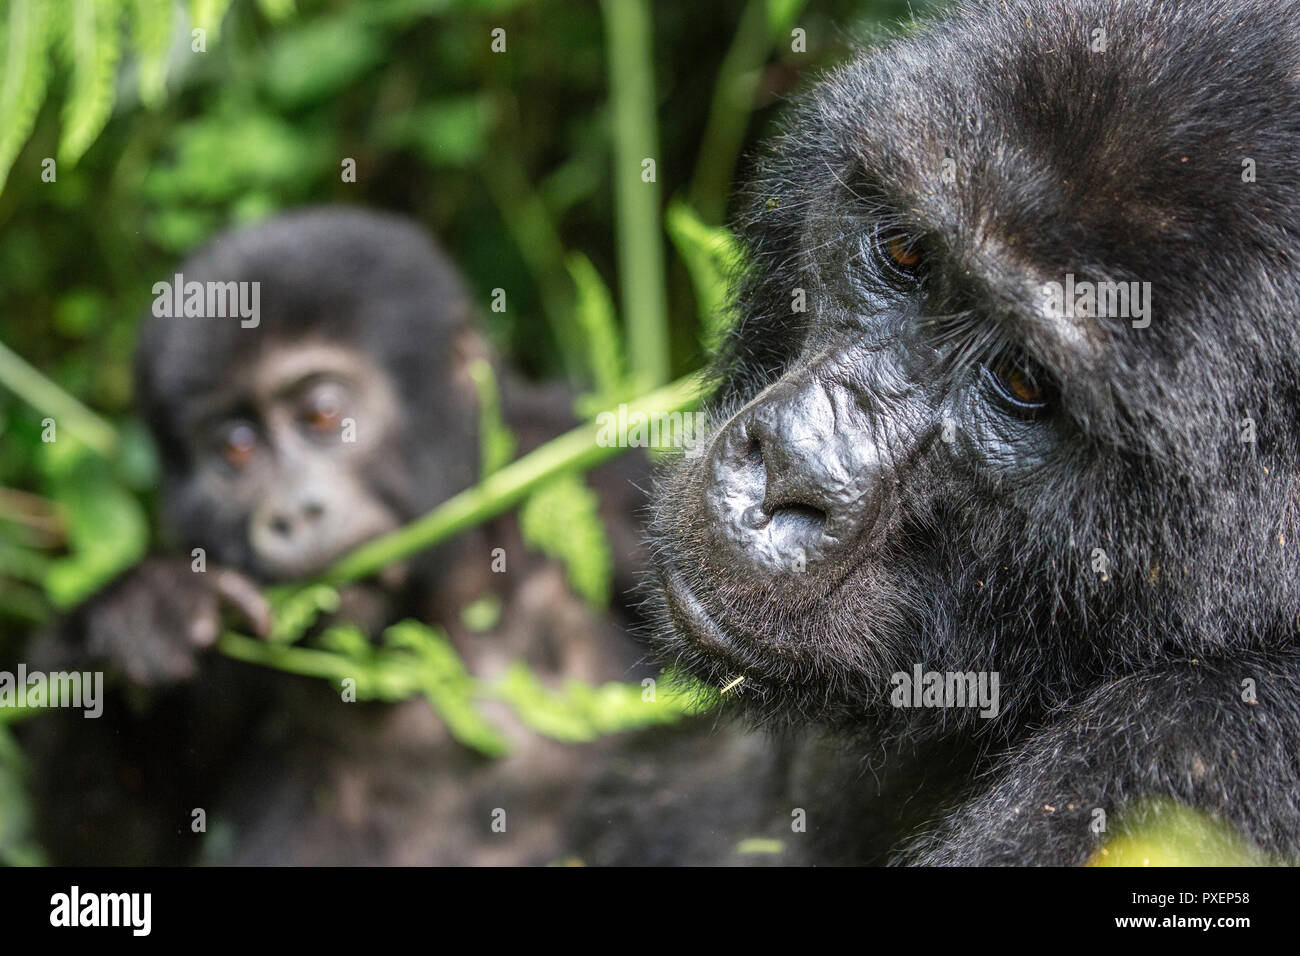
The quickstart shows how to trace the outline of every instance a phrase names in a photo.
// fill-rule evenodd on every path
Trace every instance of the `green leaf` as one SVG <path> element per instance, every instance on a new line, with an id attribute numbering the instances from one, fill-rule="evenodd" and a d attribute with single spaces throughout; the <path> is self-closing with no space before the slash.
<path id="1" fill-rule="evenodd" d="M 530 496 L 521 509 L 519 519 L 525 543 L 562 562 L 566 566 L 568 580 L 575 591 L 594 607 L 601 608 L 608 604 L 612 583 L 612 560 L 611 551 L 599 513 L 599 498 L 585 485 L 582 475 L 571 473 L 556 478 L 541 487 Z"/>
<path id="2" fill-rule="evenodd" d="M 1275 862 L 1229 825 L 1208 814 L 1168 800 L 1149 800 L 1125 809 L 1115 822 L 1115 830 L 1089 859 L 1086 865 L 1112 867 L 1187 866 L 1208 867 L 1271 865 Z"/>
<path id="3" fill-rule="evenodd" d="M 666 213 L 667 231 L 688 269 L 696 296 L 704 343 L 710 349 L 715 348 L 726 330 L 731 316 L 728 306 L 729 278 L 740 262 L 739 245 L 729 229 L 706 225 L 687 204 L 679 200 L 671 203 Z"/>
<path id="4" fill-rule="evenodd" d="M 272 46 L 266 66 L 266 87 L 275 104 L 285 108 L 292 108 L 329 99 L 343 92 L 383 58 L 383 47 L 375 33 L 350 19 L 335 17 L 298 27 L 278 38 Z"/>
<path id="5" fill-rule="evenodd" d="M 170 160 L 150 166 L 142 186 L 145 196 L 180 216 L 190 216 L 168 223 L 180 239 L 187 239 L 186 228 L 211 227 L 212 217 L 206 210 L 192 208 L 197 203 L 226 204 L 263 190 L 291 195 L 304 181 L 333 164 L 333 151 L 321 134 L 294 125 L 271 113 L 226 103 L 218 112 L 204 115 L 175 127 L 169 135 Z"/>
<path id="6" fill-rule="evenodd" d="M 113 462 L 116 477 L 128 487 L 138 492 L 142 492 L 156 488 L 158 484 L 160 468 L 157 449 L 153 437 L 144 424 L 135 418 L 122 423 L 118 430 L 118 453 Z"/>
<path id="7" fill-rule="evenodd" d="M 415 107 L 386 119 L 379 128 L 379 143 L 390 148 L 409 148 L 415 150 L 431 166 L 437 168 L 466 166 L 483 156 L 487 148 L 491 114 L 486 99 L 478 94 L 458 97 L 445 97 L 432 104 Z"/>
<path id="8" fill-rule="evenodd" d="M 606 735 L 677 722 L 684 717 L 700 713 L 711 705 L 711 698 L 696 688 L 667 677 L 651 700 L 640 685 L 617 682 L 594 686 L 578 681 L 567 681 L 561 691 L 554 691 L 542 684 L 523 662 L 515 662 L 492 688 L 493 695 L 510 706 L 527 727 L 547 737 L 570 743 L 585 742 Z"/>
<path id="9" fill-rule="evenodd" d="M 479 405 L 479 426 L 481 459 L 480 480 L 486 478 L 507 464 L 514 458 L 517 446 L 516 440 L 505 421 L 501 409 L 499 392 L 491 365 L 487 360 L 479 358 L 469 362 L 468 371 L 476 388 Z"/>
<path id="10" fill-rule="evenodd" d="M 115 79 L 122 48 L 121 26 L 122 0 L 71 0 L 64 19 L 63 57 L 71 72 L 68 96 L 63 109 L 63 127 L 59 149 L 59 159 L 71 165 L 78 161 L 102 130 L 110 117 L 115 97 Z"/>
<path id="11" fill-rule="evenodd" d="M 323 613 L 328 614 L 336 612 L 340 604 L 340 595 L 336 589 L 323 583 L 303 586 L 283 585 L 267 589 L 266 596 L 271 606 L 273 619 L 269 642 L 280 644 L 288 644 L 297 641 L 318 618 Z"/>
<path id="12" fill-rule="evenodd" d="M 0 537 L 0 578 L 39 583 L 43 582 L 49 574 L 52 560 L 47 552 L 28 547 L 4 537 Z"/>
<path id="13" fill-rule="evenodd" d="M 295 0 L 258 0 L 258 5 L 264 16 L 273 23 L 278 23 L 293 17 L 296 12 Z"/>
<path id="14" fill-rule="evenodd" d="M 132 30 L 131 35 L 133 50 L 136 56 L 140 99 L 150 109 L 157 109 L 164 102 L 166 94 L 165 84 L 167 59 L 174 21 L 175 7 L 172 0 L 132 0 L 130 11 Z"/>
<path id="15" fill-rule="evenodd" d="M 581 332 L 586 349 L 586 362 L 595 387 L 596 401 L 606 403 L 622 395 L 629 389 L 623 359 L 623 349 L 612 295 L 597 270 L 585 255 L 575 252 L 566 256 L 566 265 L 576 289 L 575 318 Z"/>
<path id="16" fill-rule="evenodd" d="M 494 595 L 485 595 L 466 605 L 461 611 L 461 620 L 465 627 L 473 633 L 484 633 L 494 628 L 500 620 L 502 608 L 501 599 Z"/>
<path id="17" fill-rule="evenodd" d="M 347 623 L 329 626 L 316 640 L 321 648 L 359 660 L 364 660 L 371 655 L 372 647 L 369 637 L 355 624 Z"/>
<path id="18" fill-rule="evenodd" d="M 413 652 L 425 677 L 423 684 L 426 698 L 447 724 L 449 730 L 457 740 L 489 756 L 501 756 L 509 751 L 508 742 L 492 724 L 478 712 L 474 702 L 478 689 L 477 681 L 469 674 L 455 649 L 442 633 L 418 622 L 407 620 L 385 630 L 385 643 L 392 647 L 408 649 Z"/>
<path id="19" fill-rule="evenodd" d="M 204 29 L 209 46 L 219 38 L 223 21 L 231 4 L 231 0 L 190 0 L 189 7 L 190 19 L 193 27 Z"/>
<path id="20" fill-rule="evenodd" d="M 13 163 L 32 130 L 46 91 L 49 74 L 48 48 L 51 22 L 45 0 L 10 0 L 7 20 L 0 27 L 0 47 L 3 51 L 3 69 L 0 73 L 0 190 L 2 190 Z"/>
<path id="21" fill-rule="evenodd" d="M 143 557 L 148 543 L 148 522 L 139 501 L 114 479 L 110 465 L 82 448 L 76 468 L 67 468 L 66 461 L 60 464 L 49 494 L 61 514 L 67 531 L 70 555 L 51 561 L 44 584 L 51 602 L 61 609 L 75 606 Z M 63 438 L 50 445 L 71 444 L 71 439 Z"/>
<path id="22" fill-rule="evenodd" d="M 28 770 L 21 749 L 9 730 L 0 721 L 0 866 L 33 866 L 43 864 L 42 854 L 32 838 L 31 814 L 26 785 Z"/>
<path id="23" fill-rule="evenodd" d="M 806 5 L 807 0 L 766 0 L 766 12 L 768 27 L 775 43 L 789 40 L 789 33 L 798 17 Z"/>

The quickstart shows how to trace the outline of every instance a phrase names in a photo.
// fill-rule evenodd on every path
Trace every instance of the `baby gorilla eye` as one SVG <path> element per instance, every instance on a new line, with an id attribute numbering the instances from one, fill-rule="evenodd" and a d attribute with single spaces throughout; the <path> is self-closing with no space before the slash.
<path id="1" fill-rule="evenodd" d="M 1030 413 L 1039 413 L 1048 406 L 1050 397 L 1045 375 L 1023 356 L 1002 359 L 984 368 L 999 396 L 1015 410 Z"/>
<path id="2" fill-rule="evenodd" d="M 301 420 L 313 431 L 323 434 L 335 432 L 340 428 L 346 397 L 342 388 L 336 384 L 324 384 L 313 389 L 306 397 L 302 409 Z"/>
<path id="3" fill-rule="evenodd" d="M 256 451 L 257 435 L 252 425 L 244 421 L 234 421 L 221 428 L 218 442 L 221 455 L 226 462 L 236 468 L 243 468 L 251 461 Z"/>

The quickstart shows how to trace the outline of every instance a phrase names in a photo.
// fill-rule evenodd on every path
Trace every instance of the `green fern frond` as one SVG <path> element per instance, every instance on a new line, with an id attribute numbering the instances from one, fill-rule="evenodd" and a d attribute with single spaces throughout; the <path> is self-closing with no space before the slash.
<path id="1" fill-rule="evenodd" d="M 737 267 L 741 255 L 738 242 L 727 228 L 708 226 L 691 207 L 678 199 L 669 205 L 665 218 L 667 231 L 688 269 L 694 289 L 703 332 L 702 339 L 707 348 L 714 349 L 725 333 L 731 317 L 727 307 L 729 279 Z"/>
<path id="2" fill-rule="evenodd" d="M 132 0 L 131 15 L 132 26 L 131 38 L 138 64 L 139 93 L 142 102 L 150 109 L 156 109 L 164 102 L 166 93 L 165 83 L 168 49 L 174 23 L 174 6 L 171 0 Z"/>
<path id="3" fill-rule="evenodd" d="M 295 15 L 296 11 L 295 0 L 258 0 L 258 5 L 264 16 L 273 23 L 281 22 Z"/>
<path id="4" fill-rule="evenodd" d="M 222 24 L 233 0 L 191 0 L 188 6 L 192 27 L 205 29 L 208 42 L 215 42 L 219 37 Z"/>
<path id="5" fill-rule="evenodd" d="M 7 19 L 0 26 L 0 47 L 3 51 L 3 76 L 0 80 L 0 190 L 2 190 L 13 163 L 32 130 L 46 91 L 49 75 L 48 46 L 50 34 L 50 17 L 44 0 L 9 0 Z"/>
<path id="6" fill-rule="evenodd" d="M 516 439 L 504 420 L 496 380 L 490 363 L 483 359 L 475 359 L 469 363 L 468 370 L 476 388 L 480 411 L 479 422 L 481 453 L 481 479 L 489 476 L 513 460 L 517 447 Z"/>
<path id="7" fill-rule="evenodd" d="M 64 29 L 61 46 L 64 63 L 72 70 L 68 96 L 63 111 L 63 128 L 59 150 L 60 161 L 72 164 L 79 160 L 107 123 L 114 103 L 116 73 L 122 50 L 121 17 L 123 10 L 120 0 L 72 0 L 64 12 Z"/>
<path id="8" fill-rule="evenodd" d="M 564 563 L 570 583 L 574 590 L 594 607 L 604 608 L 608 603 L 612 587 L 612 553 L 599 512 L 599 498 L 585 483 L 581 474 L 571 473 L 553 479 L 533 493 L 521 508 L 519 518 L 521 530 L 526 544 Z"/>
<path id="9" fill-rule="evenodd" d="M 623 349 L 611 293 L 592 263 L 585 255 L 575 252 L 566 257 L 566 265 L 576 288 L 577 296 L 575 317 L 581 330 L 586 353 L 586 362 L 593 381 L 598 399 L 608 401 L 620 396 L 627 388 L 626 375 L 622 359 Z"/>

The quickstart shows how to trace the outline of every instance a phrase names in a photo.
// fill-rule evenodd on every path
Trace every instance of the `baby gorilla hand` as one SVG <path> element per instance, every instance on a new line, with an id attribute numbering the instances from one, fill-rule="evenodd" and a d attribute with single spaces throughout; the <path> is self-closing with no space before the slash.
<path id="1" fill-rule="evenodd" d="M 86 649 L 91 657 L 121 671 L 133 683 L 142 686 L 160 686 L 192 679 L 197 669 L 197 655 L 214 645 L 222 630 L 223 621 L 228 615 L 261 637 L 270 632 L 270 608 L 253 583 L 237 572 L 219 568 L 195 573 L 186 560 L 155 558 L 146 560 L 106 589 L 84 608 Z"/>

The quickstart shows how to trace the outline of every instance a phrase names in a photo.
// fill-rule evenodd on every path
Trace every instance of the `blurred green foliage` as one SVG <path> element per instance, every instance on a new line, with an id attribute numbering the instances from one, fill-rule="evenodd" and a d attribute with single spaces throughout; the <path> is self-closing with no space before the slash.
<path id="1" fill-rule="evenodd" d="M 0 496 L 0 616 L 27 625 L 89 593 L 142 552 L 154 479 L 147 445 L 129 419 L 131 347 L 153 283 L 217 229 L 305 202 L 352 202 L 398 210 L 423 221 L 452 250 L 485 305 L 493 288 L 508 289 L 508 312 L 481 311 L 496 345 L 532 376 L 569 375 L 590 395 L 585 412 L 631 397 L 631 374 L 640 359 L 618 317 L 611 103 L 604 22 L 597 1 L 447 0 L 70 0 L 0 0 L 0 131 L 0 342 L 119 427 L 126 464 L 67 468 L 52 461 L 41 435 L 48 404 L 0 390 L 0 487 L 36 492 L 41 503 Z M 657 100 L 657 114 L 630 118 L 657 131 L 659 195 L 674 202 L 669 234 L 680 258 L 668 261 L 666 322 L 674 373 L 693 367 L 716 336 L 722 276 L 701 243 L 711 227 L 677 197 L 685 196 L 722 214 L 726 185 L 703 192 L 698 178 L 735 167 L 740 150 L 762 132 L 770 106 L 797 87 L 801 74 L 841 58 L 850 24 L 897 18 L 907 12 L 903 2 L 733 0 L 709 5 L 651 4 L 652 77 L 643 78 Z M 788 26 L 795 21 L 807 34 L 807 52 L 792 52 Z M 483 454 L 498 464 L 508 459 L 508 448 L 492 443 Z M 492 30 L 505 29 L 507 51 L 492 52 Z M 649 223 L 648 242 L 664 245 L 662 224 Z M 342 163 L 356 161 L 356 182 L 343 182 Z M 103 444 L 89 428 L 73 436 Z"/>
<path id="2" fill-rule="evenodd" d="M 157 470 L 148 436 L 130 414 L 132 346 L 154 282 L 170 275 L 177 260 L 221 228 L 305 203 L 347 202 L 394 210 L 418 219 L 440 238 L 466 273 L 496 347 L 531 376 L 567 376 L 584 392 L 583 414 L 634 396 L 633 373 L 646 358 L 626 342 L 666 341 L 673 375 L 697 367 L 723 326 L 723 280 L 737 253 L 723 229 L 730 179 L 780 100 L 798 88 L 807 72 L 841 60 L 856 26 L 896 20 L 925 5 L 898 0 L 723 0 L 710 4 L 647 3 L 650 59 L 622 79 L 648 94 L 654 115 L 628 114 L 636 96 L 611 99 L 610 47 L 637 42 L 635 31 L 613 36 L 595 0 L 0 0 L 0 378 L 0 475 L 0 667 L 15 659 L 28 632 L 50 615 L 81 600 L 152 546 Z M 530 544 L 565 561 L 574 587 L 597 605 L 609 596 L 607 547 L 585 483 L 572 474 L 541 488 L 524 508 Z M 334 594 L 325 587 L 278 595 L 277 643 L 255 645 L 276 654 L 334 655 L 286 665 L 355 666 L 365 654 L 401 654 L 433 665 L 437 636 L 406 629 L 378 648 L 349 647 L 342 631 L 325 647 L 289 646 Z M 535 689 L 516 673 L 501 689 L 516 708 L 571 739 L 619 724 L 616 688 Z M 624 144 L 646 134 L 655 147 L 658 203 L 620 232 L 614 174 L 616 129 Z M 32 861 L 17 784 L 20 761 L 7 736 L 0 739 L 0 861 Z M 625 326 L 630 246 L 673 251 L 661 281 L 664 307 Z M 439 706 L 467 739 L 490 750 L 493 735 L 445 693 Z M 506 430 L 485 426 L 484 475 L 510 461 L 515 445 Z M 485 308 L 495 288 L 508 289 L 508 312 Z M 806 32 L 806 52 L 790 49 L 791 24 Z M 495 29 L 505 30 L 507 50 L 492 52 Z M 490 627 L 491 607 L 465 612 Z M 354 160 L 355 183 L 341 173 Z M 47 440 L 52 415 L 59 440 Z"/>
<path id="3" fill-rule="evenodd" d="M 1262 851 L 1244 838 L 1231 826 L 1211 815 L 1167 800 L 1152 800 L 1139 803 L 1119 814 L 1115 830 L 1089 859 L 1087 865 L 1105 867 L 1209 867 L 1278 865 Z"/>

